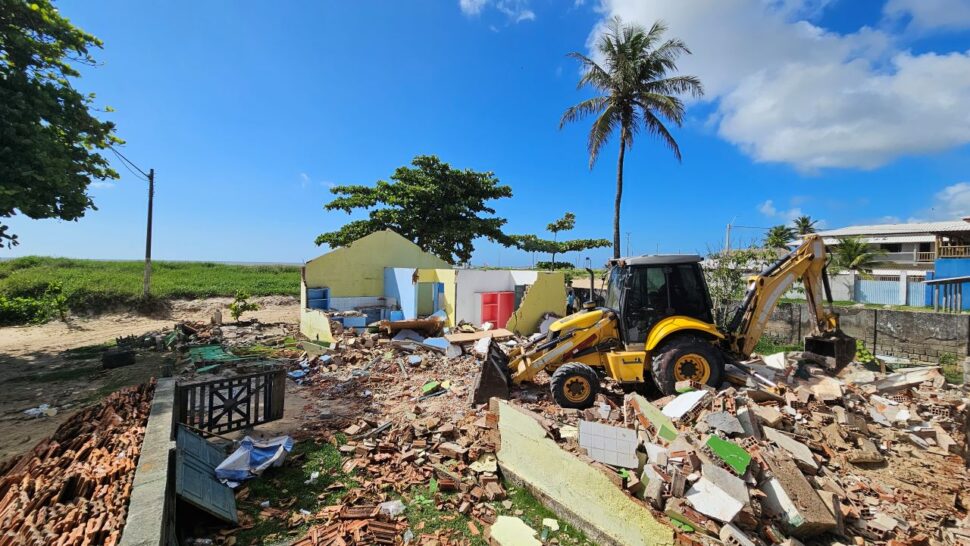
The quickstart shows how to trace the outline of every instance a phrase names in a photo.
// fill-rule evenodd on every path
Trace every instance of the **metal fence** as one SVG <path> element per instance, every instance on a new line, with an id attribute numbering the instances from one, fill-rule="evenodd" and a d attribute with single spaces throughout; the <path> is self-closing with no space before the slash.
<path id="1" fill-rule="evenodd" d="M 900 281 L 869 280 L 857 279 L 854 288 L 854 301 L 862 303 L 885 304 L 889 304 L 898 305 L 900 301 Z"/>

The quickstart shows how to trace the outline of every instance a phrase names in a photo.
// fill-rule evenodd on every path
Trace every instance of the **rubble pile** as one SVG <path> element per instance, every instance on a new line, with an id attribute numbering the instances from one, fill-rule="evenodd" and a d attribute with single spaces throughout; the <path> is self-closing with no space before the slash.
<path id="1" fill-rule="evenodd" d="M 786 378 L 769 388 L 762 380 L 719 391 L 698 384 L 678 383 L 680 394 L 651 402 L 636 394 L 628 395 L 620 413 L 604 399 L 599 407 L 579 412 L 558 430 L 570 430 L 566 448 L 585 453 L 595 462 L 611 465 L 625 489 L 665 515 L 684 543 L 719 541 L 736 545 L 795 543 L 799 540 L 882 542 L 893 544 L 961 544 L 970 540 L 968 474 L 965 460 L 967 399 L 964 391 L 947 389 L 937 368 L 920 368 L 882 376 L 855 367 L 847 370 L 845 381 L 823 375 L 822 370 L 803 361 L 787 366 L 774 376 Z M 761 369 L 761 378 L 771 373 Z"/>
<path id="2" fill-rule="evenodd" d="M 791 354 L 727 371 L 731 387 L 717 391 L 695 383 L 678 383 L 678 394 L 651 402 L 639 394 L 624 394 L 614 384 L 587 410 L 564 409 L 554 404 L 544 386 L 524 385 L 513 390 L 512 404 L 529 411 L 561 448 L 580 457 L 675 528 L 679 542 L 744 546 L 809 543 L 887 543 L 891 546 L 961 544 L 970 540 L 970 494 L 966 458 L 967 392 L 945 384 L 938 368 L 926 367 L 881 374 L 854 363 L 837 378 L 826 375 L 822 367 Z M 496 457 L 501 440 L 496 409 L 468 404 L 481 359 L 480 338 L 455 348 L 429 346 L 425 338 L 343 330 L 336 344 L 298 364 L 296 381 L 314 402 L 306 408 L 313 416 L 295 437 L 334 443 L 344 456 L 343 471 L 354 471 L 359 484 L 336 505 L 289 517 L 290 526 L 309 524 L 312 531 L 295 545 L 399 544 L 404 536 L 413 543 L 462 544 L 464 540 L 443 529 L 430 534 L 409 527 L 400 511 L 384 509 L 399 497 L 432 504 L 446 516 L 467 515 L 471 526 L 485 534 L 499 516 L 497 507 L 507 502 Z M 503 340 L 509 347 L 523 340 Z"/>
<path id="3" fill-rule="evenodd" d="M 154 389 L 154 383 L 118 390 L 98 404 L 75 414 L 50 437 L 39 442 L 32 451 L 4 464 L 5 471 L 0 479 L 0 545 L 112 545 L 118 543 L 126 519 L 128 503 Z"/>

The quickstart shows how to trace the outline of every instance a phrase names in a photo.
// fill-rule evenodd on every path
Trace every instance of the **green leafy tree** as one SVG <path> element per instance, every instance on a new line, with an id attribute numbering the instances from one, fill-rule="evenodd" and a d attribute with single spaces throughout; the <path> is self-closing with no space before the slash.
<path id="1" fill-rule="evenodd" d="M 337 231 L 322 234 L 316 238 L 316 245 L 328 244 L 332 247 L 346 246 L 357 239 L 379 230 L 391 229 L 413 242 L 426 251 L 434 254 L 451 263 L 465 263 L 469 261 L 474 250 L 473 239 L 483 237 L 507 246 L 514 246 L 514 241 L 501 231 L 506 219 L 492 216 L 496 211 L 487 205 L 488 201 L 512 196 L 511 187 L 501 184 L 492 172 L 480 172 L 455 169 L 435 156 L 419 155 L 412 160 L 413 167 L 402 166 L 396 169 L 389 181 L 379 180 L 374 187 L 358 185 L 338 186 L 331 189 L 332 193 L 339 196 L 324 207 L 327 211 L 340 210 L 349 213 L 356 209 L 369 209 L 369 218 L 350 222 Z"/>
<path id="2" fill-rule="evenodd" d="M 815 226 L 818 220 L 812 220 L 810 216 L 805 216 L 803 215 L 793 220 L 793 226 L 798 236 L 802 236 L 817 232 Z"/>
<path id="3" fill-rule="evenodd" d="M 596 46 L 603 59 L 603 65 L 576 51 L 569 55 L 582 63 L 583 73 L 578 83 L 578 87 L 591 86 L 598 94 L 567 109 L 561 118 L 560 127 L 588 116 L 596 116 L 588 136 L 589 165 L 592 169 L 602 148 L 614 133 L 619 132 L 619 143 L 613 225 L 613 258 L 620 258 L 620 212 L 623 189 L 624 156 L 637 134 L 644 131 L 658 138 L 681 160 L 680 148 L 664 121 L 680 126 L 684 120 L 685 106 L 677 95 L 686 94 L 699 98 L 703 93 L 702 84 L 698 78 L 686 75 L 674 76 L 668 75 L 677 70 L 676 61 L 682 55 L 691 53 L 680 39 L 663 39 L 667 27 L 661 22 L 655 22 L 648 31 L 636 24 L 625 25 L 619 17 L 612 19 Z"/>
<path id="4" fill-rule="evenodd" d="M 93 179 L 116 179 L 118 175 L 98 151 L 122 142 L 114 135 L 114 123 L 99 120 L 92 114 L 94 95 L 80 93 L 71 82 L 80 76 L 76 65 L 92 66 L 96 63 L 89 50 L 103 47 L 101 41 L 73 25 L 57 11 L 50 0 L 0 0 L 0 220 L 20 213 L 32 219 L 53 218 L 76 220 L 95 205 L 86 190 Z M 0 221 L 0 244 L 17 245 L 17 237 Z"/>
<path id="5" fill-rule="evenodd" d="M 564 241 L 560 243 L 562 253 L 574 251 L 581 254 L 583 251 L 598 248 L 608 247 L 612 244 L 609 240 L 600 238 L 602 239 L 577 239 Z M 577 254 L 577 263 L 580 256 Z"/>
<path id="6" fill-rule="evenodd" d="M 553 234 L 553 243 L 558 243 L 558 233 L 562 231 L 569 231 L 575 228 L 575 215 L 570 212 L 566 212 L 563 217 L 547 225 L 547 230 Z M 560 249 L 558 244 L 551 245 L 552 251 L 552 263 L 555 264 L 555 258 Z"/>
<path id="7" fill-rule="evenodd" d="M 788 249 L 789 243 L 793 241 L 797 236 L 794 228 L 784 225 L 778 225 L 770 228 L 767 233 L 764 240 L 764 247 L 771 249 Z"/>
<path id="8" fill-rule="evenodd" d="M 832 248 L 832 258 L 830 264 L 834 273 L 840 271 L 854 271 L 865 277 L 870 275 L 873 268 L 877 266 L 885 255 L 885 251 L 874 247 L 857 237 L 845 237 L 839 239 L 839 243 Z"/>
<path id="9" fill-rule="evenodd" d="M 732 304 L 742 299 L 747 288 L 747 281 L 748 277 L 761 271 L 776 258 L 772 250 L 752 246 L 751 248 L 716 252 L 710 252 L 704 263 L 704 271 L 714 310 L 716 322 L 725 327 Z"/>

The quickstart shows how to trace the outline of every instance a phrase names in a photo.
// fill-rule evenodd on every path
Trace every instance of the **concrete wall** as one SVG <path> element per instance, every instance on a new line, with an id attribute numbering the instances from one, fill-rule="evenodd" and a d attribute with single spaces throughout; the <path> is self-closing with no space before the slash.
<path id="1" fill-rule="evenodd" d="M 916 361 L 936 363 L 942 354 L 951 353 L 961 359 L 967 356 L 970 345 L 970 315 L 958 315 L 938 313 L 839 307 L 841 328 L 848 334 L 864 341 L 866 348 L 877 354 L 909 358 Z M 783 303 L 777 306 L 769 321 L 765 334 L 774 339 L 790 343 L 798 342 L 811 331 L 810 315 L 805 304 Z"/>
<path id="2" fill-rule="evenodd" d="M 450 264 L 434 255 L 423 251 L 415 244 L 392 231 L 386 230 L 373 233 L 355 241 L 348 246 L 335 249 L 306 263 L 304 270 L 305 285 L 311 288 L 330 288 L 330 298 L 384 297 L 384 268 L 389 267 L 432 268 L 451 268 Z"/>
<path id="3" fill-rule="evenodd" d="M 385 296 L 389 307 L 395 305 L 400 308 L 404 315 L 405 319 L 415 319 L 417 315 L 417 286 L 414 282 L 415 269 L 411 268 L 384 268 L 384 282 Z"/>
<path id="4" fill-rule="evenodd" d="M 560 272 L 543 272 L 537 274 L 536 282 L 528 289 L 519 306 L 514 312 L 505 326 L 508 329 L 521 335 L 530 335 L 538 331 L 543 316 L 547 313 L 553 313 L 561 317 L 565 315 L 566 291 L 564 274 Z"/>

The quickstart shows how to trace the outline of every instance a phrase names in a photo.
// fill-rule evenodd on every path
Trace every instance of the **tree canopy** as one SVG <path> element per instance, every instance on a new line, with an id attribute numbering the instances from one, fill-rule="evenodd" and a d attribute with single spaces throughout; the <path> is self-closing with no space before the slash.
<path id="1" fill-rule="evenodd" d="M 833 269 L 833 273 L 848 270 L 857 272 L 865 276 L 871 273 L 872 269 L 877 266 L 885 255 L 885 251 L 872 246 L 857 237 L 845 237 L 839 239 L 838 244 L 832 247 L 832 254 L 831 265 Z"/>
<path id="2" fill-rule="evenodd" d="M 605 239 L 578 239 L 558 241 L 558 233 L 574 229 L 576 217 L 572 212 L 566 212 L 562 217 L 547 225 L 547 230 L 554 235 L 553 240 L 546 240 L 532 234 L 510 236 L 515 246 L 524 251 L 533 253 L 542 252 L 551 254 L 550 269 L 556 269 L 558 263 L 566 263 L 554 261 L 556 254 L 574 251 L 581 252 L 585 250 L 610 246 L 610 242 Z"/>
<path id="3" fill-rule="evenodd" d="M 787 249 L 790 242 L 794 240 L 797 236 L 796 232 L 794 228 L 786 225 L 777 225 L 770 228 L 765 236 L 764 243 L 764 248 L 781 249 Z"/>
<path id="4" fill-rule="evenodd" d="M 624 24 L 618 16 L 612 19 L 595 45 L 603 60 L 601 64 L 577 51 L 568 55 L 581 63 L 583 72 L 577 87 L 591 86 L 597 95 L 568 108 L 561 117 L 560 126 L 595 115 L 588 137 L 589 164 L 592 169 L 602 148 L 614 133 L 619 133 L 619 150 L 613 224 L 613 238 L 614 258 L 620 258 L 620 209 L 623 187 L 623 167 L 625 150 L 633 145 L 634 137 L 643 131 L 659 139 L 680 161 L 682 152 L 667 126 L 667 122 L 681 126 L 686 109 L 678 95 L 702 96 L 703 90 L 700 79 L 689 75 L 670 75 L 677 70 L 678 57 L 690 53 L 685 43 L 677 38 L 665 39 L 666 25 L 658 20 L 647 30 L 637 24 Z"/>
<path id="5" fill-rule="evenodd" d="M 798 217 L 793 220 L 793 226 L 798 235 L 802 236 L 817 232 L 816 229 L 817 220 L 812 220 L 810 216 L 803 215 Z"/>
<path id="6" fill-rule="evenodd" d="M 398 167 L 388 181 L 378 181 L 374 187 L 359 185 L 347 185 L 332 187 L 331 192 L 338 197 L 323 207 L 329 211 L 340 210 L 349 213 L 357 208 L 370 211 L 368 219 L 351 221 L 336 231 L 320 234 L 315 241 L 317 245 L 327 244 L 333 247 L 345 246 L 357 239 L 379 230 L 391 229 L 413 242 L 426 251 L 434 254 L 451 263 L 464 263 L 469 261 L 474 250 L 473 240 L 481 236 L 510 247 L 517 244 L 501 230 L 506 219 L 493 216 L 496 211 L 485 203 L 489 201 L 513 196 L 511 188 L 501 184 L 492 172 L 477 172 L 469 169 L 457 170 L 433 155 L 419 155 L 412 160 L 411 166 Z"/>
<path id="7" fill-rule="evenodd" d="M 93 114 L 94 95 L 80 93 L 71 82 L 80 76 L 76 65 L 92 66 L 96 63 L 89 50 L 102 47 L 101 41 L 73 25 L 57 11 L 50 0 L 0 0 L 0 182 L 0 218 L 8 218 L 20 213 L 32 219 L 51 218 L 75 221 L 95 205 L 86 190 L 91 181 L 118 178 L 117 174 L 98 151 L 121 142 L 114 134 L 114 123 L 97 119 Z M 16 236 L 0 221 L 0 244 L 17 245 Z"/>

